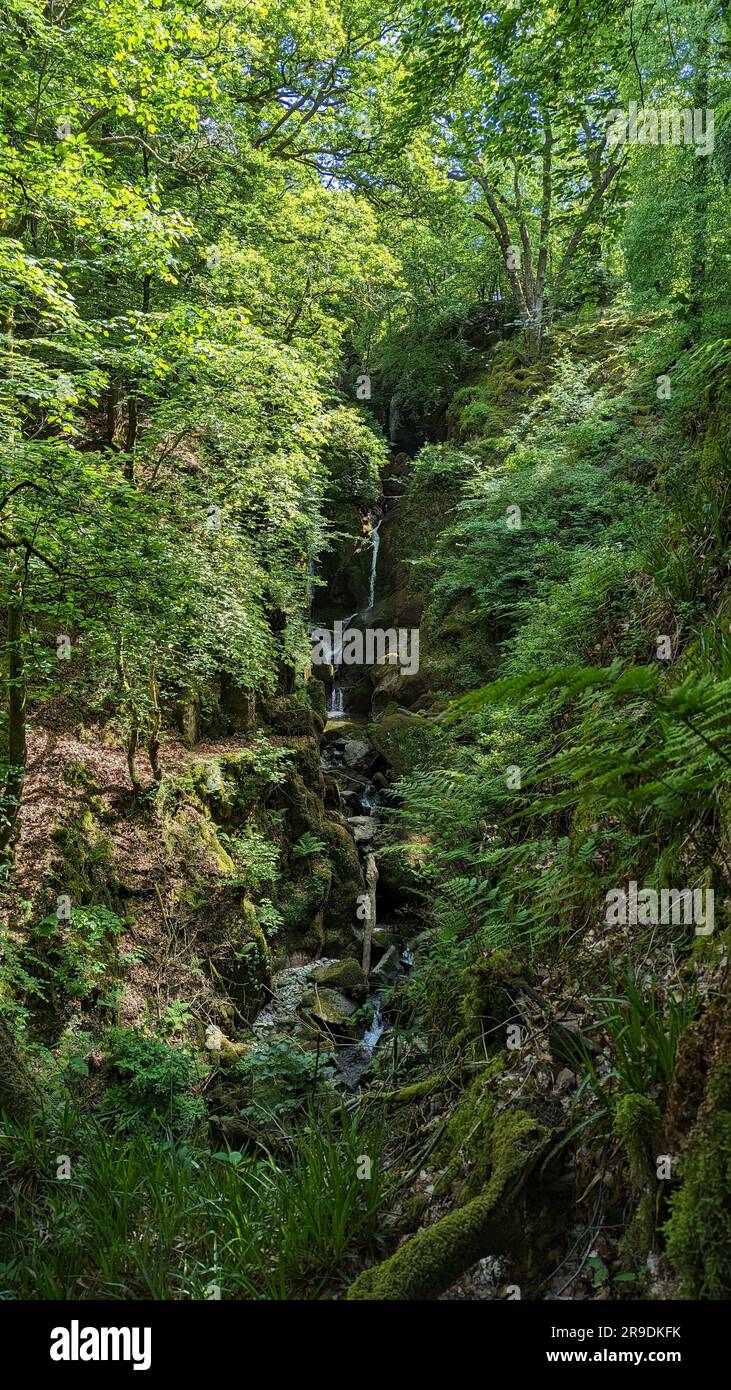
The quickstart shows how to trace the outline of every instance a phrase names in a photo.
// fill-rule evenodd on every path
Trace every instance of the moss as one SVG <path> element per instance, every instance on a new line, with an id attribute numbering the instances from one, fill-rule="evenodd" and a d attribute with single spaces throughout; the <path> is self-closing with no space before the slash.
<path id="1" fill-rule="evenodd" d="M 486 958 L 469 967 L 465 974 L 465 985 L 461 1005 L 463 1027 L 454 1040 L 454 1046 L 462 1046 L 470 1040 L 481 1039 L 487 1033 L 496 1047 L 502 1049 L 505 1039 L 500 1030 L 516 1018 L 515 995 L 525 983 L 524 977 L 526 962 L 514 948 L 494 951 Z"/>
<path id="2" fill-rule="evenodd" d="M 656 1163 L 651 1145 L 661 1126 L 661 1113 L 655 1102 L 643 1095 L 632 1093 L 622 1097 L 617 1104 L 614 1117 L 614 1131 L 621 1139 L 629 1161 L 630 1178 L 636 1205 L 632 1216 L 621 1242 L 621 1254 L 623 1262 L 629 1268 L 637 1268 L 643 1265 L 655 1241 L 657 1201 Z"/>
<path id="3" fill-rule="evenodd" d="M 234 862 L 219 840 L 215 824 L 203 811 L 189 805 L 184 807 L 173 817 L 165 818 L 163 822 L 163 841 L 167 855 L 184 871 L 188 881 L 197 888 L 211 876 L 234 877 L 236 872 Z"/>
<path id="4" fill-rule="evenodd" d="M 477 1195 L 488 1181 L 492 1160 L 492 1142 L 494 1123 L 494 1100 L 492 1084 L 496 1075 L 505 1066 L 502 1053 L 480 1072 L 464 1093 L 448 1122 L 445 1132 L 434 1152 L 435 1161 L 444 1168 L 434 1188 L 439 1195 L 456 1183 L 460 1204 Z"/>
<path id="5" fill-rule="evenodd" d="M 654 1135 L 658 1132 L 661 1122 L 661 1113 L 656 1103 L 643 1095 L 632 1093 L 622 1097 L 617 1104 L 614 1117 L 614 1131 L 622 1140 L 629 1160 L 631 1181 L 635 1187 L 640 1187 L 654 1176 L 655 1170 L 651 1146 Z"/>
<path id="6" fill-rule="evenodd" d="M 257 918 L 256 908 L 250 900 L 244 898 L 237 913 L 226 924 L 223 937 L 208 953 L 209 967 L 214 978 L 242 1012 L 249 1014 L 261 1004 L 261 998 L 271 979 L 272 960 L 269 945 Z"/>
<path id="7" fill-rule="evenodd" d="M 386 760 L 396 774 L 405 773 L 409 764 L 409 754 L 413 752 L 413 734 L 418 738 L 420 730 L 414 730 L 419 721 L 416 716 L 406 713 L 392 699 L 382 710 L 377 722 L 369 726 L 369 737 L 373 746 Z M 411 688 L 415 696 L 422 691 L 423 683 L 412 677 L 403 677 L 397 672 L 389 671 L 378 684 L 377 694 L 389 696 L 389 682 L 391 696 L 402 696 Z"/>
<path id="8" fill-rule="evenodd" d="M 683 1297 L 698 1299 L 728 1300 L 731 1296 L 731 1108 L 717 1113 L 707 1134 L 683 1162 L 683 1187 L 670 1198 L 671 1216 L 664 1229 L 668 1256 L 679 1277 Z"/>
<path id="9" fill-rule="evenodd" d="M 416 1103 L 432 1095 L 436 1094 L 447 1085 L 448 1077 L 445 1072 L 439 1072 L 421 1080 L 405 1086 L 395 1091 L 383 1093 L 374 1093 L 373 1099 L 377 1099 L 379 1103 L 385 1103 L 393 1105 L 407 1105 Z"/>
<path id="10" fill-rule="evenodd" d="M 358 897 L 365 892 L 365 884 L 357 849 L 347 827 L 336 821 L 324 821 L 320 827 L 320 833 L 327 843 L 327 855 L 332 868 L 332 883 L 324 913 L 325 949 L 334 953 L 338 950 L 352 948 Z"/>
<path id="11" fill-rule="evenodd" d="M 313 690 L 312 699 L 307 688 L 294 694 L 273 696 L 264 706 L 264 714 L 267 725 L 273 733 L 286 736 L 307 736 L 315 738 L 320 736 L 324 728 L 327 710 L 325 702 L 324 718 L 321 707 L 317 705 L 317 696 Z"/>
<path id="12" fill-rule="evenodd" d="M 332 878 L 331 866 L 327 861 L 319 858 L 310 864 L 305 874 L 281 883 L 278 888 L 277 903 L 283 919 L 282 929 L 286 935 L 298 938 L 308 931 L 327 898 Z"/>
<path id="13" fill-rule="evenodd" d="M 113 863 L 114 858 L 113 843 L 108 834 L 101 828 L 93 811 L 87 808 L 71 816 L 53 832 L 52 836 L 57 852 L 53 875 L 53 885 L 61 892 L 68 894 L 73 902 L 79 904 L 90 902 L 113 908 L 118 902 L 118 882 Z"/>
<path id="14" fill-rule="evenodd" d="M 731 1065 L 729 1058 L 731 1043 L 731 1000 L 727 995 L 718 998 L 701 1021 L 700 1034 L 707 1046 L 699 1061 L 700 1067 L 708 1069 L 705 1091 L 687 1151 L 682 1162 L 682 1187 L 670 1199 L 671 1216 L 665 1227 L 668 1255 L 679 1277 L 684 1297 L 703 1299 L 725 1299 L 731 1296 Z"/>
<path id="15" fill-rule="evenodd" d="M 392 907 L 405 907 L 424 898 L 425 879 L 424 872 L 433 854 L 433 848 L 429 840 L 419 832 L 405 830 L 398 842 L 380 850 L 378 854 L 379 877 L 378 884 L 378 896 Z"/>
<path id="16" fill-rule="evenodd" d="M 496 1120 L 492 1139 L 490 1180 L 480 1195 L 407 1241 L 385 1262 L 362 1273 L 348 1290 L 347 1298 L 353 1300 L 406 1301 L 433 1298 L 449 1287 L 468 1267 L 487 1254 L 505 1253 L 513 1238 L 511 1209 L 534 1165 L 549 1140 L 550 1132 L 525 1111 L 504 1112 Z"/>
<path id="17" fill-rule="evenodd" d="M 258 744 L 208 759 L 193 762 L 182 772 L 163 775 L 156 796 L 156 813 L 163 819 L 177 814 L 181 808 L 190 805 L 206 814 L 219 826 L 229 829 L 243 824 L 254 809 L 261 805 L 271 796 L 290 760 L 289 750 Z"/>
<path id="18" fill-rule="evenodd" d="M 313 973 L 311 978 L 317 985 L 336 989 L 352 995 L 357 999 L 364 999 L 367 993 L 368 983 L 359 962 L 354 957 L 346 957 L 330 965 L 318 967 Z"/>
<path id="19" fill-rule="evenodd" d="M 323 729 L 327 721 L 328 713 L 327 697 L 325 685 L 322 680 L 311 676 L 307 681 L 306 692 L 309 703 Z"/>

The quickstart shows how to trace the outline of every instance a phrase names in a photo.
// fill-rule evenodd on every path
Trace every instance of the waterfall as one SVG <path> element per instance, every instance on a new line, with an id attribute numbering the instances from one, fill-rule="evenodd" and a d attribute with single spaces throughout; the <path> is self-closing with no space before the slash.
<path id="1" fill-rule="evenodd" d="M 352 619 L 363 617 L 373 609 L 375 601 L 378 556 L 380 543 L 380 534 L 381 518 L 372 527 L 370 535 L 371 545 L 371 562 L 367 605 L 343 619 L 339 637 L 336 641 L 334 628 L 332 632 L 332 645 L 333 683 L 328 705 L 328 719 L 340 719 L 346 717 L 345 697 L 347 681 L 340 673 L 340 662 L 345 634 Z"/>
<path id="2" fill-rule="evenodd" d="M 338 718 L 343 717 L 345 713 L 344 702 L 344 691 L 342 687 L 338 687 L 334 685 L 331 694 L 328 710 L 328 714 L 329 718 Z"/>

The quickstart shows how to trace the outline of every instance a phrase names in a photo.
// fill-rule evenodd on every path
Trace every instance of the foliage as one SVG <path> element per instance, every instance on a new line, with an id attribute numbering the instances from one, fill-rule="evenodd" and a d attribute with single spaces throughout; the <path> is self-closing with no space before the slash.
<path id="1" fill-rule="evenodd" d="M 314 1298 L 338 1281 L 338 1273 L 355 1247 L 367 1248 L 374 1238 L 384 1192 L 378 1161 L 384 1134 L 376 1121 L 360 1124 L 345 1111 L 340 1116 L 314 1115 L 291 1134 L 288 1153 L 283 1159 L 246 1159 L 238 1152 L 211 1152 L 145 1131 L 128 1136 L 106 1130 L 96 1120 L 70 1109 L 56 1118 L 39 1117 L 25 1125 L 4 1123 L 0 1127 L 3 1198 L 0 1226 L 0 1287 L 4 1298 L 88 1298 L 137 1299 L 208 1298 L 216 1285 L 222 1298 L 240 1300 Z M 61 1150 L 73 1155 L 70 1179 L 59 1179 L 48 1156 Z M 366 1153 L 373 1159 L 370 1180 L 359 1178 L 359 1155 Z"/>
<path id="2" fill-rule="evenodd" d="M 191 1092 L 196 1076 L 196 1065 L 190 1052 L 183 1046 L 169 1044 L 131 1029 L 118 1027 L 108 1031 L 106 1042 L 109 1068 L 115 1080 L 104 1094 L 104 1111 L 122 1133 L 142 1133 L 150 1127 L 181 1139 L 194 1129 L 206 1111 L 202 1100 Z"/>

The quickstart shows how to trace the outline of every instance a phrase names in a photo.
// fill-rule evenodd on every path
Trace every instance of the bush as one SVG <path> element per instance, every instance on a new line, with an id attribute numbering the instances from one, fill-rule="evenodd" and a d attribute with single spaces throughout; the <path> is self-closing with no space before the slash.
<path id="1" fill-rule="evenodd" d="M 149 1128 L 161 1128 L 172 1136 L 181 1137 L 191 1132 L 205 1113 L 204 1100 L 192 1093 L 197 1079 L 195 1062 L 191 1054 L 184 1046 L 172 1045 L 134 1030 L 120 1027 L 109 1030 L 106 1036 L 108 1065 L 119 1081 L 106 1090 L 103 1100 L 103 1110 L 112 1120 L 116 1128 L 128 1133 L 139 1133 Z"/>

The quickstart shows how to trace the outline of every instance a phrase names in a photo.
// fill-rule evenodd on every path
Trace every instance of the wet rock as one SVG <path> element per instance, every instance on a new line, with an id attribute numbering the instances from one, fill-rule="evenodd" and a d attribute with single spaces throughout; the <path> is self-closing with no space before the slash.
<path id="1" fill-rule="evenodd" d="M 349 816 L 348 822 L 355 841 L 360 844 L 372 841 L 375 835 L 377 827 L 377 823 L 374 817 L 364 816 Z"/>
<path id="2" fill-rule="evenodd" d="M 400 965 L 398 949 L 396 945 L 392 944 L 388 948 L 378 963 L 374 968 L 371 973 L 373 977 L 377 977 L 379 980 L 396 978 L 400 972 Z"/>
<path id="3" fill-rule="evenodd" d="M 360 768 L 365 771 L 373 760 L 374 752 L 369 742 L 364 739 L 345 739 L 343 746 L 343 760 L 349 768 Z"/>

